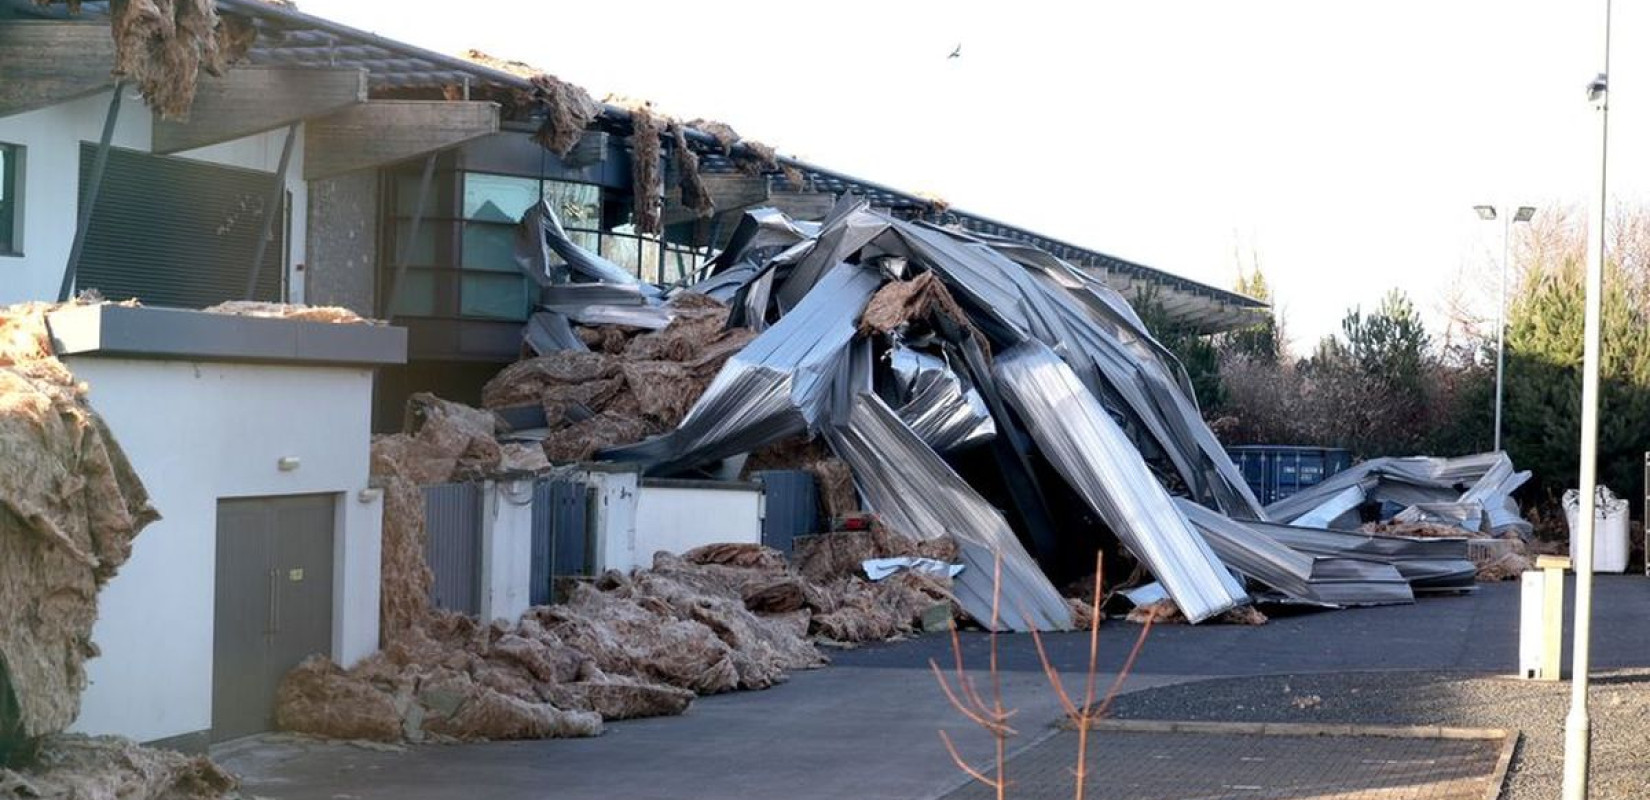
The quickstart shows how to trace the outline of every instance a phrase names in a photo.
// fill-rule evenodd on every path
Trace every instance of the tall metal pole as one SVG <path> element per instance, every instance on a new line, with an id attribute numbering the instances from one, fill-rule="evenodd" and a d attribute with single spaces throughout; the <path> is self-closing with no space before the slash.
<path id="1" fill-rule="evenodd" d="M 99 196 L 112 139 L 118 118 L 125 81 L 116 79 L 105 119 L 98 148 L 94 157 L 87 188 L 83 196 L 74 236 L 57 299 L 59 303 L 68 301 L 76 281 L 77 272 L 92 214 Z"/>
<path id="2" fill-rule="evenodd" d="M 1610 59 L 1611 1 L 1604 0 L 1603 69 L 1588 91 L 1598 113 L 1600 145 L 1596 191 L 1589 218 L 1584 345 L 1583 384 L 1579 476 L 1580 505 L 1574 544 L 1576 581 L 1573 656 L 1571 683 L 1571 705 L 1565 728 L 1565 754 L 1562 800 L 1587 800 L 1590 736 L 1588 701 L 1596 492 L 1602 285 L 1604 272 L 1607 202 L 1608 114 L 1607 84 Z"/>
<path id="3" fill-rule="evenodd" d="M 1503 384 L 1506 320 L 1507 275 L 1509 266 L 1510 240 L 1510 228 L 1514 211 L 1510 208 L 1505 208 L 1503 215 L 1503 250 L 1501 264 L 1497 322 L 1497 349 L 1494 420 L 1493 451 L 1501 451 L 1503 400 Z"/>
<path id="4" fill-rule="evenodd" d="M 243 297 L 247 300 L 255 300 L 257 287 L 268 243 L 272 236 L 276 219 L 283 216 L 287 174 L 300 122 L 289 124 L 273 182 L 270 198 L 265 210 L 262 228 L 256 243 L 254 256 Z"/>

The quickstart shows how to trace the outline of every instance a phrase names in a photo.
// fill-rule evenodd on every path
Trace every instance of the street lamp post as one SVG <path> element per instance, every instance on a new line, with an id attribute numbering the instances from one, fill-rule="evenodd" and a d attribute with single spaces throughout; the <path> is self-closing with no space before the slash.
<path id="1" fill-rule="evenodd" d="M 1610 59 L 1611 1 L 1604 0 L 1602 70 L 1588 86 L 1588 99 L 1597 111 L 1598 162 L 1588 228 L 1588 266 L 1586 274 L 1582 400 L 1580 442 L 1578 530 L 1573 531 L 1576 581 L 1574 611 L 1570 710 L 1566 719 L 1562 800 L 1587 800 L 1591 736 L 1588 703 L 1593 586 L 1593 563 L 1600 387 L 1602 304 L 1608 188 L 1608 155 L 1609 133 L 1608 78 Z"/>
<path id="2" fill-rule="evenodd" d="M 1536 209 L 1530 206 L 1519 206 L 1509 214 L 1503 215 L 1502 249 L 1499 290 L 1498 295 L 1496 377 L 1494 408 L 1494 426 L 1492 451 L 1501 451 L 1501 445 L 1504 386 L 1504 370 L 1507 282 L 1510 260 L 1510 226 L 1516 222 L 1528 223 L 1532 219 Z M 1481 220 L 1492 221 L 1498 218 L 1497 208 L 1492 205 L 1473 206 Z"/>

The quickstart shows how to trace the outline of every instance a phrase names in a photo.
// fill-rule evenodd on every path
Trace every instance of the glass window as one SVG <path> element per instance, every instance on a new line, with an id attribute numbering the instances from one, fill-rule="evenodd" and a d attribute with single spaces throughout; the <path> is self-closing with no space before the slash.
<path id="1" fill-rule="evenodd" d="M 523 276 L 515 275 L 469 272 L 462 274 L 460 290 L 460 312 L 462 316 L 517 320 L 525 319 L 529 310 L 527 282 Z"/>
<path id="2" fill-rule="evenodd" d="M 496 272 L 517 273 L 518 268 L 514 260 L 514 248 L 515 228 L 509 225 L 481 222 L 466 222 L 463 226 L 461 267 L 467 270 L 480 270 Z"/>
<path id="3" fill-rule="evenodd" d="M 0 254 L 16 254 L 21 252 L 19 237 L 19 215 L 21 183 L 21 161 L 23 147 L 0 143 Z"/>
<path id="4" fill-rule="evenodd" d="M 595 185 L 553 181 L 544 181 L 541 194 L 567 229 L 599 230 L 601 221 L 600 188 Z"/>
<path id="5" fill-rule="evenodd" d="M 435 316 L 435 275 L 429 270 L 409 266 L 402 278 L 402 284 L 395 289 L 397 296 L 392 304 L 391 314 L 397 316 Z"/>
<path id="6" fill-rule="evenodd" d="M 420 224 L 416 237 L 406 254 L 406 263 L 428 266 L 442 265 L 447 259 L 437 259 L 437 245 L 439 229 L 443 224 L 439 221 L 424 218 Z M 411 228 L 411 219 L 398 219 L 396 224 L 392 240 L 394 247 L 398 249 L 408 246 L 406 238 Z"/>
<path id="7" fill-rule="evenodd" d="M 513 224 L 519 221 L 525 212 L 539 200 L 540 192 L 539 180 L 532 178 L 523 178 L 473 173 L 466 173 L 464 183 L 463 217 L 468 220 L 509 223 Z"/>

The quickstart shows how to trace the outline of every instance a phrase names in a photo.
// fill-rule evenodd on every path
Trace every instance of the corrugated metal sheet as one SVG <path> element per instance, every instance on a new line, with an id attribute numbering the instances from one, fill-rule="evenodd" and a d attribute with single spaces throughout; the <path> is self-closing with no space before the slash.
<path id="1" fill-rule="evenodd" d="M 1069 484 L 1163 584 L 1188 619 L 1195 623 L 1247 602 L 1248 595 L 1178 508 L 1141 458 L 1125 433 L 1056 353 L 1036 340 L 1029 340 L 997 356 L 994 369 L 999 387 L 1023 420 L 1042 453 Z"/>
<path id="2" fill-rule="evenodd" d="M 473 615 L 479 613 L 482 524 L 482 486 L 472 483 L 456 483 L 424 487 L 426 510 L 426 557 L 435 579 L 431 588 L 431 601 L 436 607 Z"/>
<path id="3" fill-rule="evenodd" d="M 539 480 L 534 487 L 532 514 L 532 548 L 530 574 L 530 602 L 534 605 L 543 605 L 558 601 L 553 587 L 558 577 L 587 575 L 591 573 L 588 518 L 588 487 L 580 481 L 561 479 Z"/>
<path id="4" fill-rule="evenodd" d="M 772 470 L 758 472 L 757 476 L 764 489 L 764 513 L 762 533 L 763 544 L 790 555 L 796 537 L 819 532 L 822 528 L 820 517 L 817 484 L 812 474 L 801 470 Z"/>

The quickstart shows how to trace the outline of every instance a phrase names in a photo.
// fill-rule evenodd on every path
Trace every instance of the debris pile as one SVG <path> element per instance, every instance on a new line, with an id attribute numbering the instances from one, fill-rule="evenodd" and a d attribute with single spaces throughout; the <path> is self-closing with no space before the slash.
<path id="1" fill-rule="evenodd" d="M 0 768 L 0 797 L 169 798 L 215 798 L 234 788 L 235 781 L 206 760 L 139 746 L 125 739 L 61 734 L 78 714 L 86 680 L 84 661 L 99 653 L 91 638 L 99 591 L 129 558 L 134 537 L 159 516 L 118 443 L 88 402 L 85 388 L 52 353 L 46 315 L 54 306 L 31 304 L 0 309 L 0 451 L 6 454 L 0 461 Z"/>
<path id="2" fill-rule="evenodd" d="M 241 316 L 339 324 L 385 324 L 381 321 L 368 319 L 349 309 L 335 306 L 318 306 L 258 301 L 237 301 L 224 302 L 205 308 L 204 312 Z"/>
<path id="3" fill-rule="evenodd" d="M 509 366 L 483 386 L 482 405 L 493 410 L 536 408 L 542 410 L 543 423 L 512 434 L 511 440 L 539 442 L 551 462 L 587 461 L 600 449 L 637 442 L 676 426 L 700 397 L 727 359 L 751 341 L 756 334 L 744 328 L 725 329 L 728 308 L 702 295 L 682 294 L 666 304 L 673 316 L 665 327 L 656 331 L 612 325 L 579 327 L 574 331 L 595 350 L 556 350 Z"/>
<path id="4" fill-rule="evenodd" d="M 1266 599 L 1333 607 L 1412 602 L 1416 591 L 1471 589 L 1474 569 L 1463 541 L 1370 535 L 1356 530 L 1370 506 L 1380 506 L 1386 518 L 1471 520 L 1500 535 L 1524 526 L 1510 494 L 1526 478 L 1498 453 L 1455 460 L 1381 458 L 1268 509 L 1261 506 L 1197 409 L 1186 373 L 1121 296 L 1090 274 L 1034 247 L 879 213 L 862 200 L 844 196 L 822 223 L 797 222 L 770 208 L 749 212 L 691 291 L 727 304 L 723 334 L 741 333 L 715 371 L 645 415 L 637 386 L 671 382 L 620 365 L 684 314 L 665 293 L 573 243 L 542 204 L 519 227 L 517 261 L 545 287 L 546 301 L 527 328 L 526 342 L 537 355 L 501 373 L 487 406 L 541 406 L 549 459 L 634 462 L 649 476 L 707 476 L 780 464 L 815 472 L 830 517 L 867 510 L 912 544 L 945 532 L 958 543 L 958 560 L 971 566 L 952 587 L 963 610 L 977 613 L 989 601 L 992 559 L 1002 554 L 1004 596 L 1027 615 L 1000 619 L 1005 628 L 1066 629 L 1076 611 L 1052 586 L 1070 581 L 1097 548 L 1123 557 L 1109 561 L 1160 582 L 1177 609 L 1194 624 Z"/>
<path id="5" fill-rule="evenodd" d="M 348 670 L 316 655 L 284 677 L 277 698 L 277 722 L 283 729 L 328 737 L 382 741 L 435 741 L 538 738 L 600 735 L 604 720 L 680 714 L 696 695 L 769 687 L 784 680 L 789 672 L 826 663 L 813 642 L 850 643 L 886 639 L 914 631 L 925 611 L 950 599 L 946 579 L 905 572 L 875 583 L 814 564 L 820 584 L 789 568 L 779 552 L 756 545 L 711 545 L 680 555 L 657 553 L 652 568 L 625 574 L 610 572 L 594 582 L 576 584 L 566 603 L 533 608 L 514 624 L 483 624 L 457 613 L 428 611 L 412 625 L 403 627 L 383 650 Z"/>
<path id="6" fill-rule="evenodd" d="M 237 789 L 238 781 L 204 756 L 187 756 L 173 751 L 144 747 L 119 737 L 92 737 L 74 734 L 48 736 L 41 742 L 28 770 L 0 769 L 0 798 L 22 800 L 36 798 L 72 798 L 76 800 L 216 800 Z"/>

